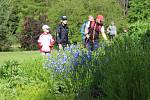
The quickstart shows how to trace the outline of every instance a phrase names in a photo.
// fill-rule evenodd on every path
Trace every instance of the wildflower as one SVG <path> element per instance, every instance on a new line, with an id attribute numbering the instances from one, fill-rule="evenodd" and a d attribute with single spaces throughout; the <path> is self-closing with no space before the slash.
<path id="1" fill-rule="evenodd" d="M 65 54 L 62 60 L 62 64 L 66 63 L 67 59 L 67 56 Z"/>
<path id="2" fill-rule="evenodd" d="M 79 52 L 75 52 L 74 55 L 75 58 L 78 58 L 79 54 Z"/>
<path id="3" fill-rule="evenodd" d="M 50 58 L 51 54 L 49 53 L 47 54 L 48 60 Z"/>

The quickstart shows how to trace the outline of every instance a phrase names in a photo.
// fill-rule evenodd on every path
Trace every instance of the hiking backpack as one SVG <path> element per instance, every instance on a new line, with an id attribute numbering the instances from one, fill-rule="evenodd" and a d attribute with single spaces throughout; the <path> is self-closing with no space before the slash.
<path id="1" fill-rule="evenodd" d="M 88 21 L 85 21 L 82 26 L 80 30 L 80 31 L 82 34 L 82 36 L 85 36 L 85 28 Z"/>

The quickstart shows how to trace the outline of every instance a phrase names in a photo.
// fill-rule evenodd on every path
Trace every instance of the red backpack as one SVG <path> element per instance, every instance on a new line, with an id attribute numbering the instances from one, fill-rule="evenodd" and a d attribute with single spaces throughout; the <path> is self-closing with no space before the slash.
<path id="1" fill-rule="evenodd" d="M 99 32 L 97 33 L 101 32 L 101 29 L 102 25 L 101 24 L 97 24 L 95 20 L 94 23 L 93 21 L 90 25 L 89 31 L 90 35 L 90 39 L 94 42 L 95 36 L 95 32 Z"/>
<path id="2" fill-rule="evenodd" d="M 102 31 L 101 30 L 102 24 L 99 24 L 99 25 L 95 22 L 97 21 L 93 21 L 90 26 L 90 30 L 93 31 L 94 30 L 98 32 Z"/>

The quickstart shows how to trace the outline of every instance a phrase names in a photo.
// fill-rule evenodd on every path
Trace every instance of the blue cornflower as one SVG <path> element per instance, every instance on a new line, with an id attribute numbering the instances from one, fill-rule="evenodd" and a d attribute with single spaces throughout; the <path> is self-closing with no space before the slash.
<path id="1" fill-rule="evenodd" d="M 51 61 L 51 64 L 54 65 L 57 63 L 55 61 Z"/>
<path id="2" fill-rule="evenodd" d="M 67 59 L 67 56 L 65 54 L 62 60 L 62 64 L 66 63 Z"/>
<path id="3" fill-rule="evenodd" d="M 77 58 L 78 58 L 79 54 L 78 50 L 77 52 L 74 53 L 74 57 Z"/>
<path id="4" fill-rule="evenodd" d="M 55 68 L 55 72 L 59 72 L 57 73 L 61 72 L 61 67 L 59 66 Z"/>
<path id="5" fill-rule="evenodd" d="M 92 52 L 90 51 L 88 51 L 88 53 L 87 57 L 88 61 L 92 61 L 91 60 L 92 54 L 91 56 Z"/>
<path id="6" fill-rule="evenodd" d="M 75 45 L 71 44 L 73 45 L 70 45 L 71 50 L 72 49 L 75 48 Z"/>
<path id="7" fill-rule="evenodd" d="M 91 61 L 92 57 L 91 59 L 91 56 L 88 55 L 88 59 L 87 57 L 88 61 Z"/>

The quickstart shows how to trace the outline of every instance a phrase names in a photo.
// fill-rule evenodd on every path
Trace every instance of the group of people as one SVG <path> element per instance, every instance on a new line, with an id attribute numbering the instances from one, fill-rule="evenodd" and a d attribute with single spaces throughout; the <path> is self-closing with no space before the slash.
<path id="1" fill-rule="evenodd" d="M 88 15 L 88 20 L 84 22 L 80 31 L 82 34 L 82 42 L 84 46 L 85 47 L 89 50 L 91 50 L 91 51 L 96 49 L 99 48 L 99 43 L 100 33 L 104 39 L 107 40 L 108 40 L 106 34 L 105 35 L 104 21 L 104 17 L 102 15 L 98 15 L 94 20 L 94 17 L 90 15 L 89 17 Z M 112 21 L 110 26 L 107 28 L 107 32 L 109 36 L 110 40 L 111 40 L 117 35 L 117 31 L 114 21 Z"/>
<path id="2" fill-rule="evenodd" d="M 55 42 L 55 38 L 51 35 L 50 28 L 48 25 L 43 25 L 42 27 L 43 33 L 39 36 L 38 43 L 38 47 L 40 48 L 40 52 L 41 52 L 44 57 L 45 55 L 48 56 L 50 55 L 51 51 L 53 48 Z M 67 18 L 66 16 L 62 16 L 61 18 L 61 22 L 58 26 L 56 30 L 56 41 L 58 44 L 58 48 L 60 49 L 64 49 L 67 45 L 69 42 L 68 37 L 69 29 L 67 25 Z"/>
<path id="3" fill-rule="evenodd" d="M 98 15 L 95 19 L 92 15 L 88 16 L 88 20 L 83 24 L 80 32 L 82 33 L 82 40 L 84 47 L 91 51 L 96 50 L 98 47 L 99 49 L 99 43 L 100 33 L 104 39 L 107 40 L 108 40 L 106 34 L 105 35 L 104 22 L 104 17 L 102 15 Z M 50 31 L 50 27 L 47 25 L 43 25 L 42 27 L 43 33 L 39 36 L 38 43 L 39 48 L 43 55 L 49 55 L 54 45 L 55 41 L 54 37 L 51 35 Z M 63 49 L 68 45 L 69 41 L 68 37 L 69 29 L 67 23 L 67 18 L 66 16 L 62 16 L 61 18 L 61 22 L 60 23 L 57 27 L 56 32 L 56 42 L 58 43 L 58 47 L 59 49 Z M 112 21 L 111 25 L 107 28 L 107 32 L 109 35 L 111 40 L 115 37 L 117 33 L 115 23 Z"/>

